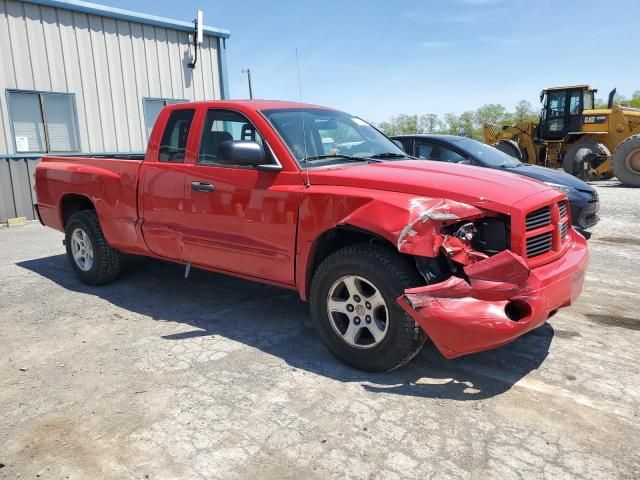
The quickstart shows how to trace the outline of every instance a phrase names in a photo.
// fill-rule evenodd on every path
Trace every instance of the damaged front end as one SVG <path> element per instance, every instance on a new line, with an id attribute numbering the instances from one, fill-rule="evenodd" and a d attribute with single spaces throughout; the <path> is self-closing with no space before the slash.
<path id="1" fill-rule="evenodd" d="M 397 300 L 406 312 L 412 316 L 447 359 L 500 346 L 541 325 L 560 308 L 571 304 L 581 292 L 588 256 L 586 241 L 572 229 L 562 237 L 563 256 L 549 263 L 531 269 L 526 259 L 511 250 L 512 225 L 508 216 L 486 211 L 471 205 L 444 199 L 416 198 L 410 201 L 410 219 L 406 226 L 397 232 L 397 247 L 400 252 L 414 256 L 419 270 L 428 284 L 407 290 Z"/>

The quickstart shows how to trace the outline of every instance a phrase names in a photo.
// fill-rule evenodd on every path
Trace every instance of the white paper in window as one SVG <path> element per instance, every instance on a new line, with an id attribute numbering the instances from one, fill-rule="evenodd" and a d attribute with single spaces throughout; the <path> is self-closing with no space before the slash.
<path id="1" fill-rule="evenodd" d="M 18 152 L 26 152 L 30 151 L 29 146 L 29 141 L 28 137 L 24 136 L 16 136 L 15 138 L 16 150 Z"/>

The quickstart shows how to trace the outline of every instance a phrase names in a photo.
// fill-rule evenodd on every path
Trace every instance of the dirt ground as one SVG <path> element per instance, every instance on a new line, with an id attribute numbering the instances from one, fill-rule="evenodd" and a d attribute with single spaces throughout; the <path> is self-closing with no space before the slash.
<path id="1" fill-rule="evenodd" d="M 399 478 L 504 479 L 640 479 L 640 192 L 609 182 L 599 183 L 603 217 L 590 240 L 592 258 L 584 292 L 575 305 L 563 310 L 546 325 L 500 349 L 447 362 L 428 344 L 411 364 L 393 373 L 376 375 L 357 372 L 335 361 L 308 327 L 309 311 L 292 292 L 195 270 L 187 281 L 181 267 L 143 259 L 131 262 L 120 281 L 93 289 L 78 282 L 66 262 L 61 234 L 36 224 L 0 230 L 0 478 L 153 479 L 244 478 L 252 479 Z"/>

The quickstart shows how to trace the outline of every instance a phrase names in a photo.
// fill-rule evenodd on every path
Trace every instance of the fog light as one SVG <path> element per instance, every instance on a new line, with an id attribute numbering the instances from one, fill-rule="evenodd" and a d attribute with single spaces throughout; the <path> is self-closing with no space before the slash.
<path id="1" fill-rule="evenodd" d="M 528 317 L 532 312 L 530 305 L 524 301 L 517 300 L 513 301 L 509 301 L 505 307 L 505 313 L 508 318 L 513 321 L 517 322 L 523 319 Z"/>

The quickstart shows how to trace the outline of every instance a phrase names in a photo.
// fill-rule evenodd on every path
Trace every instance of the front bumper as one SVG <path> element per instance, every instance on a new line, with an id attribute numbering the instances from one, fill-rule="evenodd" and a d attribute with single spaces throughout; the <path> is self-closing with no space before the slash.
<path id="1" fill-rule="evenodd" d="M 509 343 L 521 335 L 543 324 L 558 309 L 569 305 L 575 301 L 582 289 L 589 256 L 585 239 L 574 230 L 570 230 L 570 246 L 562 257 L 552 262 L 530 270 L 522 259 L 508 250 L 464 268 L 469 281 L 458 277 L 453 277 L 441 283 L 407 290 L 396 300 L 416 321 L 446 358 L 452 358 L 493 348 Z"/>

